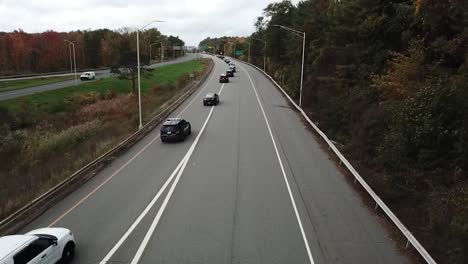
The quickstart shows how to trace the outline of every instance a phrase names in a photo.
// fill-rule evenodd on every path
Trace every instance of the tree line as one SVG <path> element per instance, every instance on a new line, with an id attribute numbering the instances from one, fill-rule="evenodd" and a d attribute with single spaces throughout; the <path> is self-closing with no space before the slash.
<path id="1" fill-rule="evenodd" d="M 233 51 L 226 47 L 236 46 L 246 49 L 245 43 L 250 43 L 251 62 L 263 67 L 263 54 L 267 56 L 267 71 L 297 100 L 299 95 L 302 48 L 302 38 L 273 25 L 282 25 L 306 33 L 303 107 L 328 136 L 339 143 L 344 152 L 372 186 L 440 263 L 468 263 L 468 14 L 468 1 L 460 0 L 305 0 L 295 5 L 288 1 L 269 4 L 255 23 L 256 32 L 245 38 L 229 37 L 204 39 L 200 46 L 234 56 Z M 262 42 L 252 38 L 267 41 L 266 51 Z M 240 59 L 249 60 L 244 54 Z"/>
<path id="2" fill-rule="evenodd" d="M 75 42 L 77 69 L 91 69 L 114 66 L 119 63 L 123 48 L 130 48 L 132 52 L 136 50 L 136 32 L 132 29 L 124 28 L 117 30 L 102 29 L 94 30 L 63 32 L 48 31 L 41 33 L 27 33 L 21 30 L 10 32 L 0 32 L 0 75 L 9 75 L 65 71 L 70 69 L 70 56 L 68 43 L 64 40 Z M 184 46 L 184 41 L 176 36 L 165 36 L 154 27 L 140 32 L 140 54 L 142 63 L 149 63 L 150 44 L 163 42 L 164 57 L 168 59 L 179 56 L 184 52 L 180 50 L 173 50 L 173 46 Z M 160 60 L 161 45 L 152 45 L 152 60 Z"/>

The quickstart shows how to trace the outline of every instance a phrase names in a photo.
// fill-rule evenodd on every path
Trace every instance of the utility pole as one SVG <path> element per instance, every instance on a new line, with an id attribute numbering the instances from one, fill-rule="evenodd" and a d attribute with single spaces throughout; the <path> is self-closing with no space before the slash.
<path id="1" fill-rule="evenodd" d="M 76 87 L 78 83 L 77 81 L 77 77 L 76 60 L 76 56 L 75 43 L 71 41 L 67 40 L 63 40 L 69 44 L 69 49 L 70 51 L 70 46 L 72 46 L 73 50 L 73 62 L 74 66 L 75 80 L 75 85 Z M 71 56 L 70 57 L 71 59 Z"/>
<path id="2" fill-rule="evenodd" d="M 306 33 L 284 26 L 280 25 L 274 25 L 272 26 L 279 27 L 292 33 L 303 38 L 302 60 L 301 75 L 300 87 L 299 104 L 300 108 L 302 106 L 302 102 L 303 82 L 304 69 L 305 57 L 305 49 Z"/>

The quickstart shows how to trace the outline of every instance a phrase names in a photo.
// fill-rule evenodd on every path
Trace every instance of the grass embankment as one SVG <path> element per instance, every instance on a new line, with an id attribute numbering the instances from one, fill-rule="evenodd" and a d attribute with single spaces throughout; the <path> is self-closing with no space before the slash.
<path id="1" fill-rule="evenodd" d="M 131 90 L 131 81 L 111 78 L 83 84 L 77 88 L 73 87 L 50 91 L 0 102 L 0 183 L 0 220 L 50 188 L 127 137 L 138 128 L 138 98 Z M 148 120 L 163 109 L 167 102 L 181 93 L 190 80 L 188 75 L 193 72 L 197 78 L 209 65 L 209 60 L 198 60 L 165 66 L 144 74 L 142 78 L 142 99 L 144 120 Z"/>
<path id="2" fill-rule="evenodd" d="M 62 76 L 60 77 L 45 77 L 47 78 L 42 77 L 31 79 L 22 80 L 0 81 L 0 92 L 4 92 L 21 89 L 37 86 L 43 85 L 60 82 L 74 79 L 74 76 Z"/>
<path id="3" fill-rule="evenodd" d="M 131 89 L 131 84 L 125 80 L 121 80 L 116 77 L 112 77 L 87 83 L 80 84 L 78 87 L 72 86 L 66 88 L 48 91 L 4 101 L 0 103 L 0 107 L 4 107 L 13 112 L 18 112 L 26 105 L 32 106 L 41 111 L 50 112 L 58 112 L 66 110 L 71 107 L 68 99 L 84 94 L 93 92 L 100 93 L 104 93 L 127 94 Z M 180 77 L 185 74 L 192 72 L 198 72 L 202 70 L 204 66 L 203 61 L 194 60 L 192 61 L 170 65 L 154 69 L 151 71 L 142 74 L 141 85 L 142 93 L 149 93 L 155 84 L 165 86 L 175 85 Z"/>

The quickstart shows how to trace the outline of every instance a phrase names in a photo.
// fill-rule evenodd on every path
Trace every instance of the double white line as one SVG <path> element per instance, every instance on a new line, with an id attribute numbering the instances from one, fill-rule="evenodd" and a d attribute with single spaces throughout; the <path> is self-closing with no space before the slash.
<path id="1" fill-rule="evenodd" d="M 108 262 L 115 253 L 127 239 L 142 220 L 148 213 L 175 177 L 175 179 L 170 188 L 160 208 L 138 249 L 134 257 L 131 262 L 133 264 L 137 264 L 142 256 L 147 245 L 154 232 L 175 189 L 179 181 L 181 176 L 185 169 L 188 161 L 193 153 L 211 117 L 215 107 L 213 105 L 200 131 L 194 141 L 185 155 L 167 180 L 144 210 L 114 246 L 100 262 L 100 264 L 104 264 Z M 219 93 L 220 95 L 224 87 L 224 83 L 220 89 Z"/>

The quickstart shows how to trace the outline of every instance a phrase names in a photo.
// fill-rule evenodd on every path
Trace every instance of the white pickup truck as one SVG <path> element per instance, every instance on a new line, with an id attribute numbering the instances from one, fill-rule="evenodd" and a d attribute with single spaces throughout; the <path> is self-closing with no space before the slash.
<path id="1" fill-rule="evenodd" d="M 95 72 L 85 72 L 80 75 L 80 80 L 84 81 L 85 80 L 94 80 L 95 78 Z"/>

